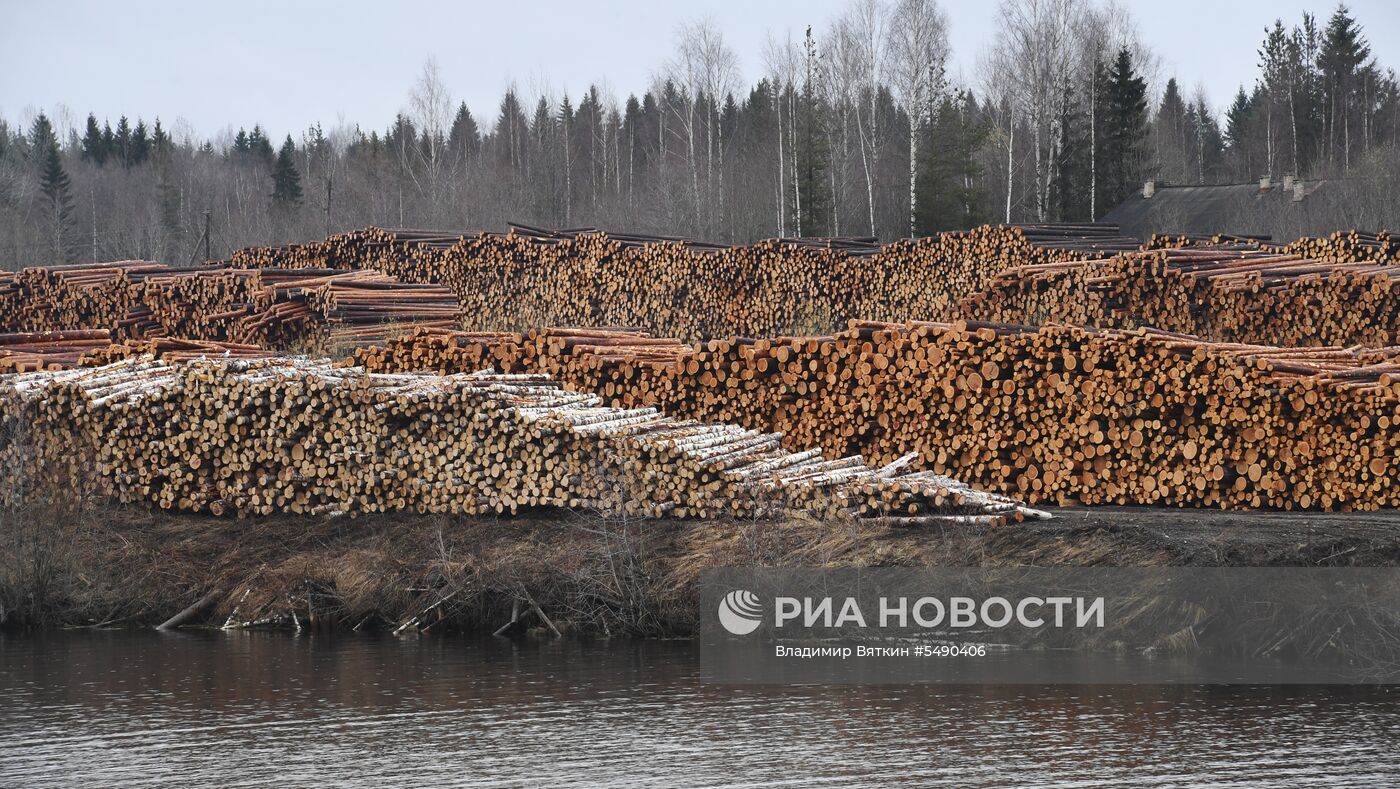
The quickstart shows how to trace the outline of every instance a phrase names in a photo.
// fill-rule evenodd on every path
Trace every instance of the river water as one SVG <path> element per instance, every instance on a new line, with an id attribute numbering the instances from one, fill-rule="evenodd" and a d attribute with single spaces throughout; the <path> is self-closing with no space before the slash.
<path id="1" fill-rule="evenodd" d="M 696 646 L 688 642 L 514 643 L 490 639 L 293 636 L 279 633 L 207 633 L 67 632 L 0 636 L 0 787 L 143 786 L 846 786 L 1380 786 L 1400 783 L 1400 688 L 1135 686 L 1021 687 L 725 687 L 700 683 Z"/>

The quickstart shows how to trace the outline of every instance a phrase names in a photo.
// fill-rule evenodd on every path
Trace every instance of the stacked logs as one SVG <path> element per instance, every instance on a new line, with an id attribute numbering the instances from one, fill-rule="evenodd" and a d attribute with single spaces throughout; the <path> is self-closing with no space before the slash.
<path id="1" fill-rule="evenodd" d="M 100 366 L 127 359 L 145 356 L 172 362 L 206 359 L 230 360 L 237 359 L 257 359 L 269 357 L 273 353 L 256 344 L 160 337 L 147 340 L 134 340 L 92 350 L 82 356 L 76 366 L 90 367 Z M 48 369 L 68 369 L 49 367 Z"/>
<path id="2" fill-rule="evenodd" d="M 789 448 L 817 446 L 836 454 L 861 454 L 880 463 L 918 452 L 917 466 L 1033 502 L 1339 510 L 1400 506 L 1400 474 L 1395 463 L 1400 441 L 1400 350 L 1331 347 L 1298 349 L 1218 343 L 1162 332 L 1046 327 L 1036 329 L 978 322 L 886 324 L 862 322 L 829 336 L 715 340 L 694 348 L 619 329 L 608 338 L 566 329 L 512 334 L 460 334 L 425 332 L 357 352 L 369 370 L 465 370 L 491 364 L 506 372 L 548 372 L 576 391 L 595 392 L 617 408 L 655 406 L 677 417 L 722 421 L 782 434 Z"/>
<path id="3" fill-rule="evenodd" d="M 1385 263 L 1341 263 L 1261 248 L 1258 244 L 1236 242 L 1125 254 L 1106 259 L 1022 266 L 1002 271 L 985 292 L 964 300 L 963 313 L 983 320 L 1037 324 L 1051 322 L 1122 328 L 1147 326 L 1229 342 L 1245 342 L 1287 346 L 1358 344 L 1377 347 L 1400 344 L 1400 269 Z"/>
<path id="4" fill-rule="evenodd" d="M 757 336 L 830 330 L 853 318 L 890 319 L 933 318 L 951 315 L 960 299 L 986 288 L 994 275 L 1011 266 L 1097 257 L 1138 247 L 1137 241 L 1118 235 L 1115 225 L 989 226 L 879 246 L 871 239 L 777 239 L 736 247 L 643 236 L 601 233 L 590 229 L 551 231 L 517 226 L 508 234 L 480 233 L 464 237 L 437 231 L 395 231 L 372 228 L 297 246 L 241 250 L 229 262 L 238 267 L 372 268 L 407 282 L 441 283 L 457 294 L 473 330 L 506 330 L 545 325 L 630 325 L 692 340 L 733 334 Z"/>
<path id="5" fill-rule="evenodd" d="M 110 333 L 106 330 L 67 331 L 14 333 L 0 334 L 0 373 L 7 373 L 67 369 L 79 365 L 85 357 L 93 353 L 105 351 L 111 344 Z"/>
<path id="6" fill-rule="evenodd" d="M 1308 258 L 1331 260 L 1339 262 L 1374 262 L 1392 265 L 1400 262 L 1400 238 L 1386 231 L 1373 233 L 1357 230 L 1335 231 L 1327 237 L 1304 237 L 1276 249 L 1283 254 L 1297 254 Z"/>
<path id="7" fill-rule="evenodd" d="M 605 406 L 597 396 L 569 392 L 545 376 L 512 374 L 377 374 L 303 358 L 174 363 L 144 356 L 90 369 L 15 375 L 0 381 L 0 464 L 67 485 L 84 481 L 120 501 L 209 514 L 354 513 L 409 509 L 421 512 L 473 514 L 537 507 L 565 507 L 647 517 L 765 516 L 793 507 L 828 517 L 843 515 L 900 526 L 962 523 L 989 525 L 1044 515 L 1001 496 L 984 493 L 941 475 L 904 472 L 912 456 L 876 469 L 854 456 L 829 461 L 819 450 L 785 452 L 777 434 L 665 416 L 653 408 L 625 409 Z M 25 486 L 12 484 L 0 488 L 4 495 Z"/>
<path id="8" fill-rule="evenodd" d="M 1108 224 L 987 226 L 880 246 L 871 239 L 774 239 L 741 248 L 656 237 L 602 233 L 589 228 L 557 231 L 515 226 L 510 233 L 461 236 L 439 231 L 365 229 L 297 246 L 241 250 L 231 264 L 255 268 L 272 266 L 381 271 L 406 281 L 440 283 L 456 291 L 474 330 L 505 330 L 544 325 L 630 325 L 690 340 L 729 335 L 756 336 L 829 332 L 852 318 L 895 321 L 968 319 L 1023 323 L 1059 322 L 1118 328 L 1149 326 L 1230 342 L 1393 345 L 1399 320 L 1391 266 L 1400 258 L 1400 242 L 1385 233 L 1345 232 L 1283 244 L 1238 236 L 1156 237 L 1141 247 Z"/>
<path id="9" fill-rule="evenodd" d="M 244 269 L 221 266 L 174 268 L 141 260 L 114 263 L 27 269 L 0 275 L 0 330 L 18 332 L 108 329 L 116 341 L 171 337 L 249 344 L 277 348 L 363 340 L 393 335 L 402 324 L 457 327 L 462 315 L 453 292 L 438 285 L 405 283 L 378 272 L 329 269 Z"/>
<path id="10" fill-rule="evenodd" d="M 215 341 L 162 338 L 114 343 L 108 329 L 0 334 L 0 373 L 14 373 L 65 370 L 81 367 L 99 366 L 123 359 L 147 355 L 170 361 L 201 359 L 245 359 L 267 357 L 270 352 L 255 345 Z"/>

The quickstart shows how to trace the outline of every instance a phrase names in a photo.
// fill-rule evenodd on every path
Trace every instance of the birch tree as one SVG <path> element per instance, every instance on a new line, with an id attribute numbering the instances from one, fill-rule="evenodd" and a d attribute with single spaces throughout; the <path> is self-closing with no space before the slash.
<path id="1" fill-rule="evenodd" d="M 877 235 L 875 197 L 878 168 L 876 159 L 881 137 L 877 105 L 882 76 L 886 66 L 888 39 L 887 27 L 890 11 L 884 0 L 853 0 L 834 26 L 833 37 L 834 53 L 854 98 L 853 108 L 868 210 L 869 235 Z"/>
<path id="2" fill-rule="evenodd" d="M 949 53 L 947 17 L 934 0 L 899 0 L 893 11 L 890 22 L 889 57 L 889 82 L 895 96 L 909 118 L 908 154 L 909 200 L 908 230 L 911 238 L 915 232 L 917 199 L 916 178 L 920 129 L 930 120 L 933 105 L 942 89 L 946 61 Z"/>
<path id="3" fill-rule="evenodd" d="M 792 175 L 794 202 L 793 215 L 800 215 L 801 193 L 796 177 L 795 121 L 796 117 L 796 86 L 801 68 L 801 57 L 789 31 L 781 41 L 769 35 L 765 45 L 764 60 L 771 81 L 777 113 L 777 165 L 778 187 L 777 192 L 778 236 L 787 236 L 787 198 L 789 187 L 789 171 Z"/>
<path id="4" fill-rule="evenodd" d="M 737 56 L 725 41 L 713 18 L 706 17 L 696 21 L 682 24 L 677 31 L 676 39 L 677 51 L 669 70 L 672 79 L 684 89 L 684 106 L 676 108 L 686 133 L 697 222 L 706 227 L 713 226 L 713 203 L 713 195 L 722 192 L 722 182 L 716 186 L 716 161 L 722 158 L 722 139 L 718 134 L 720 102 L 736 88 L 738 63 Z M 696 138 L 704 133 L 705 192 L 702 196 L 700 185 L 700 141 Z"/>
<path id="5" fill-rule="evenodd" d="M 421 136 L 421 145 L 417 146 L 416 157 L 421 160 L 431 192 L 430 198 L 435 202 L 440 198 L 440 188 L 447 159 L 447 134 L 452 118 L 452 106 L 450 94 L 442 81 L 437 63 L 434 58 L 427 58 L 409 98 L 409 116 Z"/>
<path id="6" fill-rule="evenodd" d="M 829 226 L 833 235 L 841 236 L 841 217 L 845 198 L 851 135 L 850 127 L 854 104 L 859 104 L 859 97 L 854 94 L 856 65 L 852 45 L 842 25 L 838 24 L 827 35 L 823 54 L 819 61 L 821 93 L 828 112 L 834 116 L 825 125 L 831 165 L 828 169 L 829 187 L 831 193 Z"/>
<path id="7" fill-rule="evenodd" d="M 1012 102 L 1025 120 L 1031 134 L 1036 212 L 1038 221 L 1045 221 L 1059 134 L 1060 108 L 1058 102 L 1076 59 L 1075 24 L 1084 14 L 1083 0 L 1004 0 L 999 9 L 994 37 L 996 79 L 1005 80 L 1010 89 Z"/>

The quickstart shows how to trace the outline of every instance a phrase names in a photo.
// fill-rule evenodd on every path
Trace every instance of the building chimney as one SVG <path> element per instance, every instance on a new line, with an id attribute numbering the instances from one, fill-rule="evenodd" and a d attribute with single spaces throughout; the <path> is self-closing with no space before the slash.
<path id="1" fill-rule="evenodd" d="M 1145 199 L 1149 199 L 1153 197 L 1155 193 L 1155 180 L 1148 180 L 1144 182 L 1142 190 L 1142 197 Z"/>
<path id="2" fill-rule="evenodd" d="M 1267 191 L 1271 189 L 1271 176 L 1265 175 L 1259 179 L 1259 187 L 1260 191 Z"/>
<path id="3" fill-rule="evenodd" d="M 1306 196 L 1305 189 L 1305 185 L 1303 179 L 1294 179 L 1292 186 L 1292 200 L 1295 202 L 1300 202 L 1304 200 Z"/>
<path id="4" fill-rule="evenodd" d="M 1284 178 L 1283 187 L 1285 191 L 1292 191 L 1294 187 L 1295 177 L 1294 175 L 1285 175 Z"/>

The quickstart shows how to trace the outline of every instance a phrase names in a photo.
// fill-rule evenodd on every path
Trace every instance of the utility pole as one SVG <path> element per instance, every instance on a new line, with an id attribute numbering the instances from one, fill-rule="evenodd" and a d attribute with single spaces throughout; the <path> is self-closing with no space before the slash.
<path id="1" fill-rule="evenodd" d="M 210 250 L 211 244 L 211 210 L 206 208 L 204 212 L 204 253 L 206 261 L 212 259 Z"/>

